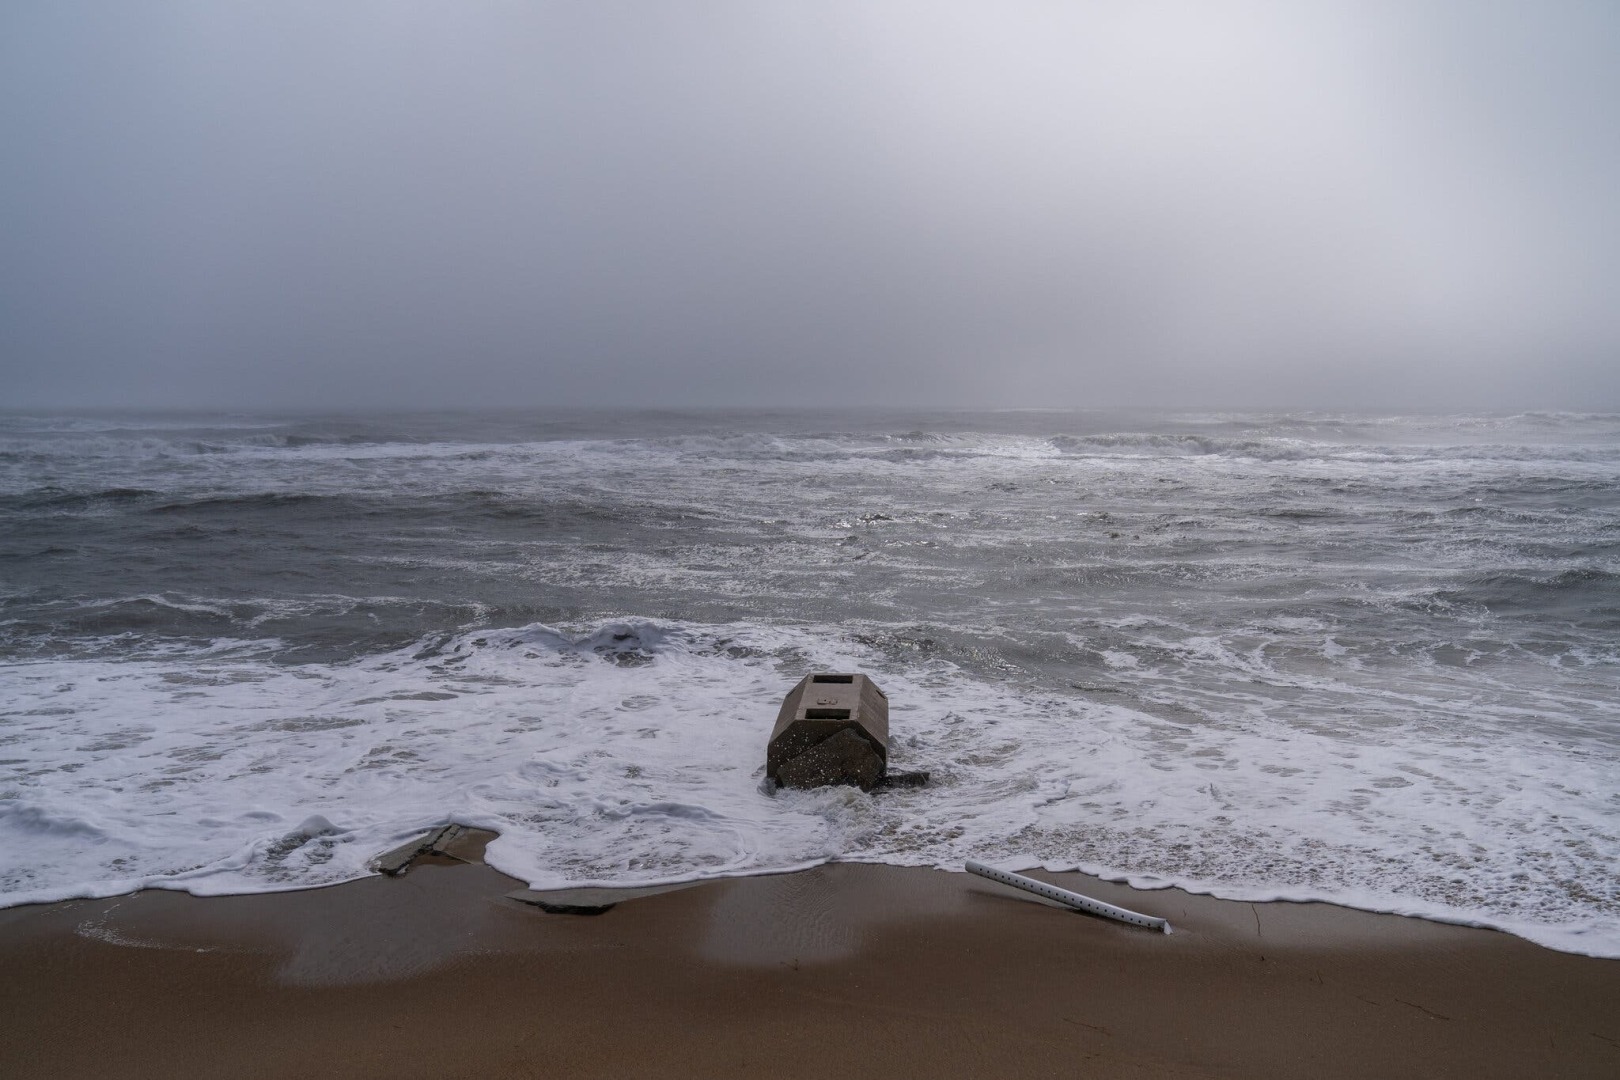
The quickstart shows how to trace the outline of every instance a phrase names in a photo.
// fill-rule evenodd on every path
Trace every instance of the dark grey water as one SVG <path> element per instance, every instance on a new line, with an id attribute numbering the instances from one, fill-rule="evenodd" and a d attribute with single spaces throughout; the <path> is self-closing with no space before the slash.
<path id="1" fill-rule="evenodd" d="M 599 671 L 602 698 L 711 693 L 746 672 L 756 698 L 808 661 L 858 663 L 915 693 L 918 761 L 960 781 L 935 795 L 940 835 L 898 842 L 896 821 L 851 823 L 810 806 L 816 840 L 776 835 L 769 804 L 745 811 L 686 794 L 748 837 L 717 855 L 696 840 L 644 838 L 643 865 L 668 873 L 771 866 L 833 855 L 947 862 L 966 849 L 1204 884 L 1318 894 L 1518 925 L 1620 924 L 1613 867 L 1620 829 L 1620 417 L 1559 414 L 1415 417 L 1277 414 L 818 413 L 0 417 L 0 656 L 15 687 L 74 682 L 58 699 L 13 695 L 83 725 L 81 744 L 96 745 L 104 726 L 152 727 L 153 697 L 86 695 L 84 680 L 182 680 L 196 702 L 241 709 L 241 687 L 301 674 L 310 685 L 364 671 L 409 681 L 450 653 L 493 665 L 490 641 L 546 640 L 559 657 L 613 625 L 626 643 Z M 75 780 L 16 780 L 0 796 L 51 821 L 85 820 Z M 13 734 L 15 766 L 90 764 L 32 728 Z M 612 863 L 530 853 L 510 860 L 535 875 L 612 876 Z M 1182 851 L 1085 826 L 1120 812 L 1176 832 Z M 77 863 L 13 889 L 81 887 L 100 870 Z M 545 697 L 534 673 L 492 665 L 483 677 Z M 990 822 L 975 801 L 1027 781 L 1007 813 Z M 192 768 L 188 784 L 226 799 L 229 778 Z M 351 801 L 384 828 L 391 799 L 356 793 Z M 572 764 L 597 799 L 619 790 L 589 764 Z M 1220 860 L 1199 848 L 1255 844 L 1265 857 Z M 186 723 L 191 747 L 211 723 L 205 711 Z M 141 834 L 138 798 L 115 808 Z M 1084 762 L 1106 743 L 1111 777 Z M 745 695 L 728 698 L 740 716 L 760 706 Z M 149 764 L 168 770 L 179 744 Z M 198 672 L 226 656 L 230 672 Z"/>

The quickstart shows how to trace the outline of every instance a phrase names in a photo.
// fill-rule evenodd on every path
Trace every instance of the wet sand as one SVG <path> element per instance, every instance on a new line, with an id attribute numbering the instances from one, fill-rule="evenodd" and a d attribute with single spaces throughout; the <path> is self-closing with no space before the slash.
<path id="1" fill-rule="evenodd" d="M 1141 892 L 1072 874 L 1036 875 L 1173 922 L 1172 936 L 1079 915 L 969 875 L 857 865 L 719 882 L 627 901 L 598 916 L 551 914 L 503 895 L 520 885 L 486 867 L 429 858 L 404 875 L 297 893 L 200 899 L 163 891 L 0 911 L 0 1075 L 8 1077 L 1000 1077 L 1620 1077 L 1620 962 L 1556 953 L 1507 935 L 1313 904 L 1241 904 L 1168 890 Z"/>

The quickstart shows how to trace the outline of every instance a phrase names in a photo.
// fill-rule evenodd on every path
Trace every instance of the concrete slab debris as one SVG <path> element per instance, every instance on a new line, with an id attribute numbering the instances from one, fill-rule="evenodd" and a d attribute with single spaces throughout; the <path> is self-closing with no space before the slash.
<path id="1" fill-rule="evenodd" d="M 481 864 L 484 860 L 484 851 L 490 841 L 496 838 L 498 834 L 487 830 L 464 827 L 457 827 L 459 831 L 443 838 L 433 846 L 429 853 L 456 859 L 468 863 Z"/>
<path id="2" fill-rule="evenodd" d="M 448 857 L 462 862 L 481 863 L 484 848 L 496 834 L 487 831 L 450 824 L 435 829 L 418 838 L 376 857 L 371 864 L 373 869 L 389 876 L 405 874 L 416 859 L 430 855 Z"/>
<path id="3" fill-rule="evenodd" d="M 605 913 L 620 902 L 690 888 L 703 882 L 684 882 L 651 886 L 616 888 L 598 887 L 541 891 L 522 889 L 505 894 L 508 898 L 538 907 L 545 911 L 558 914 L 597 915 Z"/>

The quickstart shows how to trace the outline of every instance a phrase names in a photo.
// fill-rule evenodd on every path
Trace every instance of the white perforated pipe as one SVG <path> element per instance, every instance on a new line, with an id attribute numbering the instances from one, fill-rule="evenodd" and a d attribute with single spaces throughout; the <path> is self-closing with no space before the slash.
<path id="1" fill-rule="evenodd" d="M 1039 881 L 992 867 L 974 860 L 968 860 L 965 865 L 967 871 L 1003 884 L 1028 891 L 1084 912 L 1140 926 L 1159 929 L 1167 934 L 1172 932 L 1167 919 L 1149 916 L 1127 910 Z"/>

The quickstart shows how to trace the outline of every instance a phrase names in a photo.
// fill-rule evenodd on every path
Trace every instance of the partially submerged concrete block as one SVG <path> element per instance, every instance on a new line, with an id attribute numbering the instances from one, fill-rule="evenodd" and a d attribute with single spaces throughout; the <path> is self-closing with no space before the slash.
<path id="1" fill-rule="evenodd" d="M 785 698 L 767 747 L 766 776 L 784 786 L 811 787 L 841 783 L 856 785 L 867 791 L 878 785 L 886 774 L 888 739 L 888 701 L 883 691 L 865 675 L 840 673 L 814 673 L 801 680 Z"/>
<path id="2" fill-rule="evenodd" d="M 883 762 L 867 740 L 853 730 L 846 728 L 788 760 L 778 770 L 777 781 L 786 787 L 809 788 L 841 783 L 853 783 L 865 790 L 871 790 L 883 775 Z"/>

